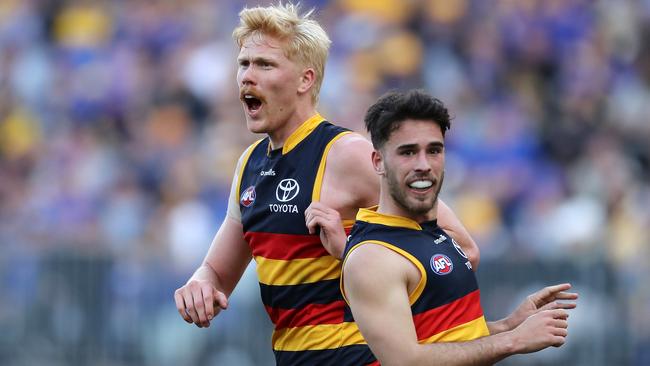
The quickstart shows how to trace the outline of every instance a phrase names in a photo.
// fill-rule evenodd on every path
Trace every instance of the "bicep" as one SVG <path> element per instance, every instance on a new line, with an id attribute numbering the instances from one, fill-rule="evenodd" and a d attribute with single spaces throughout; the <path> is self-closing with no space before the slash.
<path id="1" fill-rule="evenodd" d="M 367 244 L 358 248 L 346 259 L 343 278 L 346 297 L 350 305 L 355 320 L 368 344 L 383 365 L 399 364 L 402 360 L 401 354 L 417 347 L 417 338 L 411 312 L 406 279 L 400 265 L 396 265 L 395 258 L 389 258 L 396 253 L 380 253 L 387 250 L 371 244 Z"/>
<path id="2" fill-rule="evenodd" d="M 228 216 L 227 215 L 213 240 L 206 256 L 204 262 L 212 268 L 218 277 L 219 283 L 223 292 L 228 295 L 231 293 L 241 277 L 252 257 L 250 248 L 244 238 L 242 224 L 238 221 Z"/>
<path id="3" fill-rule="evenodd" d="M 352 219 L 358 208 L 376 205 L 379 197 L 379 178 L 372 166 L 371 156 L 373 149 L 369 141 L 357 134 L 349 134 L 340 138 L 332 147 L 328 155 L 326 164 L 324 189 L 331 189 L 333 194 L 340 199 L 344 197 L 343 206 L 347 206 L 353 213 L 352 217 L 342 217 L 346 219 Z"/>

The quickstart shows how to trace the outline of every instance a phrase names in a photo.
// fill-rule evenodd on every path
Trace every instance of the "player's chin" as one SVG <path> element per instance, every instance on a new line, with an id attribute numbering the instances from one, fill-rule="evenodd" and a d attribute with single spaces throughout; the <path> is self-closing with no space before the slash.
<path id="1" fill-rule="evenodd" d="M 248 117 L 247 118 L 247 127 L 250 132 L 255 133 L 266 133 L 268 132 L 267 125 L 264 120 L 258 119 L 252 119 Z"/>
<path id="2" fill-rule="evenodd" d="M 433 208 L 434 204 L 435 201 L 433 201 L 429 199 L 423 201 L 419 200 L 412 199 L 409 203 L 409 210 L 417 214 L 426 214 L 430 212 Z"/>

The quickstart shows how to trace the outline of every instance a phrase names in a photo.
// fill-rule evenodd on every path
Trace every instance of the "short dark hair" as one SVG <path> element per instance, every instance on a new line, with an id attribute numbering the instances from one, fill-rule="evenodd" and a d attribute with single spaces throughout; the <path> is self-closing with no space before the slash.
<path id="1" fill-rule="evenodd" d="M 364 119 L 366 127 L 371 137 L 372 143 L 375 149 L 380 149 L 386 142 L 389 138 L 392 132 L 398 129 L 401 123 L 407 119 L 430 120 L 440 126 L 443 136 L 450 127 L 450 117 L 447 109 L 443 103 L 423 90 L 418 89 L 405 92 L 389 92 L 380 97 L 368 110 Z"/>

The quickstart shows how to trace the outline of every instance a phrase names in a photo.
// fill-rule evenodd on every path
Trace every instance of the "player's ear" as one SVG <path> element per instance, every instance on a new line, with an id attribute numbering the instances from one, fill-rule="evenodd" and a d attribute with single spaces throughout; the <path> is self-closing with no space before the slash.
<path id="1" fill-rule="evenodd" d="M 372 161 L 375 172 L 379 175 L 384 175 L 385 173 L 384 162 L 383 157 L 380 151 L 376 150 L 373 150 L 372 155 Z"/>
<path id="2" fill-rule="evenodd" d="M 300 82 L 298 88 L 298 92 L 301 93 L 305 93 L 309 91 L 313 86 L 314 85 L 316 76 L 315 77 L 315 72 L 312 68 L 308 68 L 304 70 L 300 76 Z"/>

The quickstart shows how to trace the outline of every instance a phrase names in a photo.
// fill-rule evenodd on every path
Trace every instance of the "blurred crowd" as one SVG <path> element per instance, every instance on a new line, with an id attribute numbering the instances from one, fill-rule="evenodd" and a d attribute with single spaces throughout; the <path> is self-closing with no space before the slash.
<path id="1" fill-rule="evenodd" d="M 0 0 L 0 286 L 0 363 L 9 365 L 52 364 L 162 365 L 166 359 L 184 364 L 270 364 L 269 335 L 252 276 L 243 282 L 238 306 L 243 309 L 207 330 L 188 332 L 172 303 L 173 290 L 184 282 L 200 262 L 223 217 L 234 166 L 241 151 L 259 137 L 247 132 L 235 81 L 237 50 L 230 36 L 242 7 L 269 4 L 226 0 Z M 303 11 L 315 7 L 315 15 L 333 40 L 318 111 L 331 121 L 363 133 L 364 110 L 382 93 L 392 89 L 425 88 L 446 103 L 454 117 L 447 139 L 447 175 L 442 197 L 458 214 L 481 247 L 483 271 L 495 271 L 517 263 L 570 263 L 584 280 L 584 292 L 589 294 L 590 279 L 609 273 L 605 310 L 592 316 L 608 316 L 627 334 L 621 364 L 650 365 L 650 214 L 650 0 L 408 0 L 302 0 Z M 216 346 L 225 338 L 241 351 Z M 65 349 L 83 353 L 76 356 L 62 353 Z"/>

